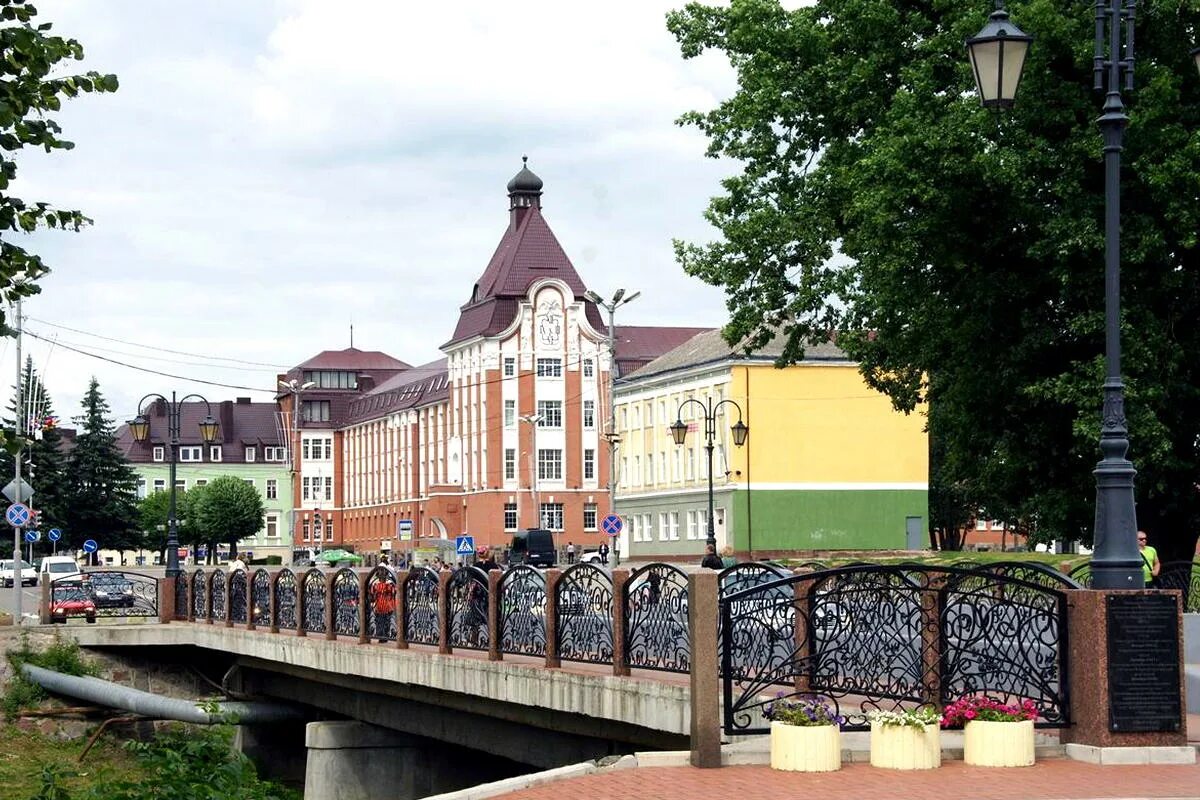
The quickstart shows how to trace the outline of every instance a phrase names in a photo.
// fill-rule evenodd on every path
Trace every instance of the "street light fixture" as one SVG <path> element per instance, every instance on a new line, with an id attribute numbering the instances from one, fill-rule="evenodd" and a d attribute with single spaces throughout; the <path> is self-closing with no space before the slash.
<path id="1" fill-rule="evenodd" d="M 150 438 L 150 423 L 145 411 L 147 400 L 161 401 L 165 405 L 168 429 L 169 465 L 169 497 L 166 577 L 178 577 L 181 573 L 178 556 L 178 537 L 176 472 L 181 430 L 181 406 L 189 400 L 194 399 L 204 403 L 206 407 L 206 416 L 198 424 L 204 444 L 216 443 L 220 434 L 220 424 L 212 417 L 210 403 L 200 394 L 189 394 L 177 400 L 173 391 L 169 400 L 162 395 L 154 393 L 145 395 L 138 403 L 138 413 L 133 420 L 127 422 L 135 442 L 144 443 Z"/>
<path id="2" fill-rule="evenodd" d="M 1094 471 L 1097 485 L 1092 584 L 1097 589 L 1143 588 L 1143 563 L 1135 539 L 1137 526 L 1134 496 L 1134 466 L 1126 457 L 1129 445 L 1120 362 L 1120 174 L 1124 132 L 1128 122 L 1121 95 L 1122 79 L 1126 90 L 1133 89 L 1134 0 L 1097 0 L 1094 51 L 1094 89 L 1106 91 L 1103 113 L 1097 122 L 1104 139 L 1105 177 L 1105 335 L 1106 369 L 1100 447 L 1103 456 Z M 997 6 L 981 33 L 966 42 L 984 107 L 1011 107 L 1031 38 L 1009 22 L 1001 0 L 997 0 Z M 1190 52 L 1200 70 L 1200 47 Z"/>
<path id="3" fill-rule="evenodd" d="M 609 359 L 608 404 L 609 411 L 606 438 L 609 445 L 609 475 L 610 514 L 616 514 L 617 452 L 620 440 L 615 423 L 615 383 L 618 377 L 617 370 L 615 335 L 615 313 L 618 308 L 640 297 L 640 289 L 628 295 L 623 287 L 615 291 L 611 302 L 606 302 L 596 291 L 588 290 L 585 294 L 585 298 L 597 306 L 607 311 L 608 317 L 608 327 L 607 346 Z M 620 565 L 620 538 L 613 538 L 614 565 Z"/>
<path id="4" fill-rule="evenodd" d="M 708 504 L 707 537 L 706 545 L 715 551 L 716 545 L 714 514 L 715 510 L 713 468 L 714 441 L 716 437 L 716 414 L 723 405 L 731 405 L 738 410 L 738 421 L 730 429 L 735 446 L 742 447 L 747 440 L 749 428 L 742 419 L 742 409 L 733 399 L 724 399 L 714 405 L 710 396 L 705 403 L 695 398 L 688 398 L 681 403 L 677 410 L 677 421 L 668 427 L 676 445 L 681 446 L 685 443 L 688 432 L 688 425 L 682 421 L 682 409 L 691 404 L 699 405 L 704 416 L 707 458 L 708 464 Z"/>
<path id="5" fill-rule="evenodd" d="M 316 386 L 315 382 L 309 381 L 301 382 L 294 378 L 286 381 L 280 379 L 277 384 L 281 390 L 292 395 L 291 424 L 288 458 L 290 470 L 290 488 L 292 501 L 291 522 L 291 536 L 294 549 L 301 541 L 297 535 L 299 509 L 296 497 L 297 477 L 300 470 L 299 455 L 300 451 L 299 420 L 302 393 Z"/>

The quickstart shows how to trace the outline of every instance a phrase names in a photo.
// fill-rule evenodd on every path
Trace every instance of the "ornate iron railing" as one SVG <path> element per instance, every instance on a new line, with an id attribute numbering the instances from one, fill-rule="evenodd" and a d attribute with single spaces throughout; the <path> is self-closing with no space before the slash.
<path id="1" fill-rule="evenodd" d="M 226 575 L 222 570 L 216 569 L 212 575 L 210 588 L 211 598 L 211 619 L 224 621 L 227 617 L 226 598 Z"/>
<path id="2" fill-rule="evenodd" d="M 360 632 L 359 621 L 359 610 L 361 601 L 358 576 L 352 568 L 344 567 L 335 572 L 333 587 L 334 613 L 334 630 L 337 635 L 358 636 Z"/>
<path id="3" fill-rule="evenodd" d="M 1182 591 L 1182 607 L 1184 613 L 1200 613 L 1200 564 L 1193 561 L 1172 561 L 1161 564 L 1160 572 L 1152 586 L 1164 590 L 1176 589 Z M 1091 560 L 1077 565 L 1069 571 L 1069 576 L 1083 586 L 1088 588 L 1092 587 Z"/>
<path id="4" fill-rule="evenodd" d="M 85 595 L 92 603 L 97 617 L 158 617 L 158 578 L 140 574 L 115 570 L 99 570 L 84 574 L 80 582 Z"/>
<path id="5" fill-rule="evenodd" d="M 489 648 L 488 611 L 489 590 L 487 573 L 476 567 L 471 566 L 458 569 L 452 574 L 447 588 L 449 605 L 449 644 L 454 648 L 485 650 Z"/>
<path id="6" fill-rule="evenodd" d="M 625 667 L 687 673 L 690 669 L 690 644 L 688 628 L 688 590 L 687 575 L 680 569 L 667 564 L 653 563 L 633 571 L 625 585 L 622 600 L 625 610 Z"/>
<path id="7" fill-rule="evenodd" d="M 281 629 L 295 629 L 298 623 L 296 614 L 297 608 L 297 580 L 294 572 L 288 568 L 283 568 L 277 575 L 275 581 L 275 603 L 273 624 Z"/>
<path id="8" fill-rule="evenodd" d="M 227 577 L 229 584 L 229 620 L 235 624 L 243 624 L 247 622 L 248 609 L 247 594 L 247 574 L 245 570 L 238 569 L 229 573 Z"/>
<path id="9" fill-rule="evenodd" d="M 560 659 L 565 660 L 604 664 L 612 663 L 614 646 L 613 641 L 613 587 L 610 575 L 599 567 L 588 563 L 580 563 L 563 570 L 557 585 L 557 651 Z"/>
<path id="10" fill-rule="evenodd" d="M 499 646 L 502 653 L 543 657 L 546 652 L 546 583 L 544 574 L 531 566 L 519 565 L 511 568 L 502 576 L 499 587 L 500 619 Z"/>
<path id="11" fill-rule="evenodd" d="M 324 633 L 326 629 L 326 579 L 324 575 L 319 569 L 313 568 L 305 573 L 302 587 L 304 602 L 304 630 L 310 633 Z"/>
<path id="12" fill-rule="evenodd" d="M 439 645 L 439 583 L 438 574 L 431 569 L 424 567 L 416 567 L 410 571 L 409 576 L 405 584 L 405 631 L 406 641 L 413 643 Z"/>
<path id="13" fill-rule="evenodd" d="M 1004 577 L 1009 577 L 1054 589 L 1079 589 L 1086 588 L 1072 577 L 1046 564 L 1038 562 L 1003 561 L 990 563 L 968 562 L 958 568 L 987 572 Z"/>
<path id="14" fill-rule="evenodd" d="M 397 578 L 395 572 L 388 566 L 381 565 L 374 568 L 368 576 L 366 587 L 366 594 L 368 606 L 367 623 L 367 637 L 381 642 L 395 641 L 397 637 Z"/>
<path id="15" fill-rule="evenodd" d="M 209 613 L 207 602 L 207 579 L 203 569 L 197 569 L 193 574 L 191 579 L 192 617 L 197 620 L 203 620 L 207 618 Z"/>
<path id="16" fill-rule="evenodd" d="M 178 620 L 185 620 L 188 618 L 190 609 L 189 602 L 189 592 L 188 590 L 190 581 L 189 576 L 185 573 L 181 573 L 175 580 L 175 589 L 174 618 Z"/>
<path id="17" fill-rule="evenodd" d="M 777 584 L 790 574 L 775 565 L 753 562 L 747 562 L 726 568 L 719 573 L 718 582 L 719 599 L 753 588 Z M 786 588 L 776 588 L 766 595 L 748 600 L 743 603 L 766 604 L 777 608 L 778 623 L 790 631 L 793 623 L 793 614 L 787 603 L 790 597 Z M 756 653 L 756 648 L 739 648 L 733 653 L 732 662 L 736 670 L 748 665 L 741 662 L 763 657 Z M 785 658 L 789 650 L 789 637 L 780 635 L 769 642 L 775 651 L 772 657 L 777 661 Z M 722 632 L 722 619 L 718 618 L 718 662 L 723 665 L 724 639 Z"/>
<path id="18" fill-rule="evenodd" d="M 992 570 L 900 564 L 855 566 L 792 576 L 725 594 L 720 600 L 725 728 L 728 734 L 766 732 L 761 708 L 779 695 L 819 694 L 839 709 L 851 730 L 867 729 L 867 711 L 944 704 L 966 694 L 982 694 L 1010 702 L 1029 698 L 1039 707 L 1042 728 L 1069 725 L 1066 595 L 1061 589 Z"/>
<path id="19" fill-rule="evenodd" d="M 253 571 L 251 582 L 251 619 L 256 626 L 266 624 L 269 618 L 270 607 L 271 578 L 267 570 L 260 568 Z"/>

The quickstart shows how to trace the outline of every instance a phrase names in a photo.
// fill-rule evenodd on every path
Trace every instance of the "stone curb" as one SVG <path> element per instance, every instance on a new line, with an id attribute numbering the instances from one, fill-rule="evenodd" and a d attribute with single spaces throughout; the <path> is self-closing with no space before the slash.
<path id="1" fill-rule="evenodd" d="M 595 762 L 586 762 L 561 767 L 484 784 L 452 792 L 429 796 L 423 800 L 480 800 L 545 784 L 604 771 L 626 769 L 639 766 L 636 757 L 626 755 L 618 758 L 610 764 L 599 764 Z"/>

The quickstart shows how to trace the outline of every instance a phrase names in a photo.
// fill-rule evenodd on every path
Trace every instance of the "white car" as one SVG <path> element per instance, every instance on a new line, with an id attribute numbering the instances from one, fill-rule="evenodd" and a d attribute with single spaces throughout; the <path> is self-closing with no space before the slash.
<path id="1" fill-rule="evenodd" d="M 37 573 L 34 567 L 24 560 L 20 560 L 20 580 L 22 585 L 33 586 L 37 584 Z M 13 560 L 4 560 L 0 562 L 0 584 L 7 588 L 11 588 L 14 584 Z"/>
<path id="2" fill-rule="evenodd" d="M 72 556 L 47 556 L 42 559 L 39 574 L 39 582 L 50 582 L 60 579 L 67 579 L 79 577 L 81 573 L 78 563 Z"/>
<path id="3" fill-rule="evenodd" d="M 578 563 L 589 563 L 599 565 L 601 564 L 601 557 L 598 551 L 593 550 L 591 551 L 586 551 L 580 554 L 578 558 Z"/>

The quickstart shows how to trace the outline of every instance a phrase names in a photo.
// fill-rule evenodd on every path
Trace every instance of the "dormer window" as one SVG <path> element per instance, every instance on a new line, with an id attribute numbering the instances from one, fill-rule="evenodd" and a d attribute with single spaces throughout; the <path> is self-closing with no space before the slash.
<path id="1" fill-rule="evenodd" d="M 165 448 L 162 446 L 154 446 L 152 452 L 152 460 L 155 462 L 163 462 L 165 459 Z"/>
<path id="2" fill-rule="evenodd" d="M 252 446 L 245 447 L 245 462 L 250 463 L 255 462 L 256 458 L 256 448 Z"/>

